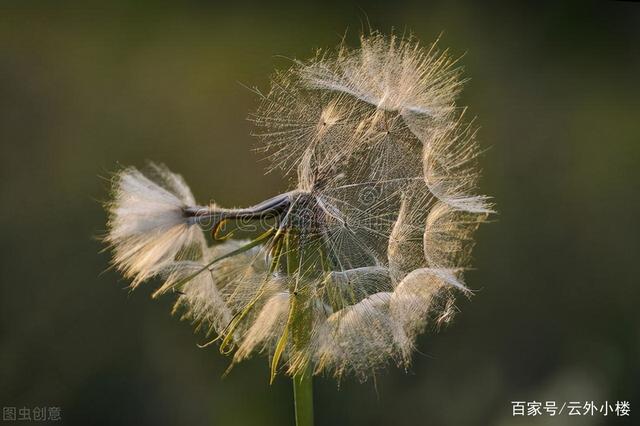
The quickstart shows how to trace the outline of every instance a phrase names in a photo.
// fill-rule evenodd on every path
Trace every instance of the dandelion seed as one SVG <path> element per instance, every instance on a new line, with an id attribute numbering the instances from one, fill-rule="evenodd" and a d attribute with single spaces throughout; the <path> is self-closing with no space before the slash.
<path id="1" fill-rule="evenodd" d="M 114 180 L 113 201 L 108 204 L 109 216 L 109 232 L 105 240 L 114 248 L 113 262 L 128 278 L 132 278 L 133 287 L 163 270 L 166 266 L 173 262 L 181 250 L 204 244 L 204 239 L 199 229 L 183 215 L 183 207 L 195 204 L 192 194 L 180 176 L 172 173 L 164 166 L 150 164 L 148 176 L 133 168 L 128 168 L 117 174 Z"/>
<path id="2" fill-rule="evenodd" d="M 310 61 L 296 61 L 289 70 L 275 73 L 270 91 L 261 97 L 259 108 L 251 117 L 257 127 L 255 133 L 273 168 L 296 177 L 292 190 L 246 209 L 224 209 L 216 205 L 198 206 L 183 180 L 162 166 L 150 166 L 155 178 L 129 167 L 114 177 L 114 199 L 108 206 L 110 215 L 107 241 L 114 249 L 114 264 L 136 285 L 154 276 L 163 280 L 154 297 L 173 290 L 179 293 L 174 311 L 203 331 L 207 337 L 219 341 L 222 352 L 234 351 L 233 364 L 258 353 L 266 353 L 271 361 L 271 377 L 281 371 L 301 379 L 313 373 L 353 374 L 364 380 L 389 363 L 409 366 L 417 337 L 428 326 L 438 327 L 452 319 L 455 294 L 470 294 L 461 277 L 469 263 L 474 231 L 493 209 L 487 197 L 475 194 L 478 176 L 475 124 L 466 122 L 455 102 L 463 82 L 455 60 L 434 45 L 424 50 L 415 39 L 375 34 L 363 38 L 359 50 L 341 46 L 334 52 L 321 51 Z M 223 223 L 255 223 L 261 231 L 247 241 L 228 240 L 209 247 L 201 230 L 217 232 Z"/>

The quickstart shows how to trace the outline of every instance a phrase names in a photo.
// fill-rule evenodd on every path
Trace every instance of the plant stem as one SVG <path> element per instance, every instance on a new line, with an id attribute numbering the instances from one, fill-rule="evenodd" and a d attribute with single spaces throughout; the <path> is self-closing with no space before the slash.
<path id="1" fill-rule="evenodd" d="M 296 426 L 313 426 L 314 422 L 313 415 L 313 378 L 311 368 L 308 368 L 307 370 L 293 377 L 294 401 Z"/>
<path id="2" fill-rule="evenodd" d="M 290 283 L 290 317 L 287 326 L 291 332 L 291 341 L 294 348 L 304 351 L 310 337 L 310 331 L 312 319 L 309 303 L 309 289 L 305 283 L 309 270 L 308 247 L 300 241 L 300 236 L 294 232 L 287 232 L 285 242 L 285 249 L 287 254 L 286 271 L 291 276 L 298 276 Z M 296 426 L 313 426 L 314 422 L 313 413 L 313 368 L 311 364 L 301 369 L 292 376 L 293 385 L 295 416 Z"/>

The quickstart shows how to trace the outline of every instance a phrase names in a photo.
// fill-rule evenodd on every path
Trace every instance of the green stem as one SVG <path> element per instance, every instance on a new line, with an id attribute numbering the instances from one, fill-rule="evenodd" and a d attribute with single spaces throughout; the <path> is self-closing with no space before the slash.
<path id="1" fill-rule="evenodd" d="M 314 422 L 313 415 L 313 380 L 311 368 L 309 368 L 301 374 L 293 376 L 294 401 L 296 426 L 313 426 Z"/>
<path id="2" fill-rule="evenodd" d="M 287 326 L 291 332 L 292 345 L 297 349 L 304 351 L 309 339 L 312 319 L 309 303 L 309 290 L 305 283 L 308 272 L 308 248 L 301 244 L 299 236 L 292 232 L 287 232 L 285 247 L 287 254 L 287 273 L 291 276 L 297 275 L 297 279 L 291 282 L 290 295 L 291 301 L 289 322 Z M 313 415 L 313 371 L 310 363 L 305 368 L 301 368 L 292 378 L 293 387 L 296 426 L 313 426 L 314 422 Z"/>

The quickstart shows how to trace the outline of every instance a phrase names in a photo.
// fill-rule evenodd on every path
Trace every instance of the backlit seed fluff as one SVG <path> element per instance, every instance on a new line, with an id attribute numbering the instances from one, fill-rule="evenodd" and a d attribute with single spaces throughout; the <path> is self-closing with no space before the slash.
<path id="1" fill-rule="evenodd" d="M 462 276 L 469 265 L 474 232 L 493 210 L 489 197 L 476 194 L 478 177 L 476 131 L 456 102 L 462 83 L 456 61 L 433 45 L 425 49 L 415 39 L 375 34 L 363 37 L 357 50 L 341 45 L 336 50 L 320 51 L 310 61 L 294 61 L 289 70 L 276 72 L 269 91 L 260 94 L 260 105 L 251 116 L 261 147 L 274 169 L 292 177 L 291 190 L 245 209 L 225 209 L 215 205 L 198 205 L 182 179 L 162 166 L 151 165 L 149 174 L 130 167 L 115 174 L 106 241 L 113 249 L 113 262 L 135 286 L 155 276 L 161 283 L 153 295 L 174 294 L 176 314 L 190 321 L 225 353 L 233 353 L 233 364 L 259 352 L 268 355 L 272 373 L 329 372 L 337 377 L 351 373 L 364 380 L 389 363 L 408 366 L 414 353 L 416 337 L 427 328 L 436 328 L 449 321 L 455 311 L 455 294 L 470 295 Z M 221 237 L 227 225 L 242 229 L 243 240 Z M 210 230 L 214 240 L 204 237 Z"/>

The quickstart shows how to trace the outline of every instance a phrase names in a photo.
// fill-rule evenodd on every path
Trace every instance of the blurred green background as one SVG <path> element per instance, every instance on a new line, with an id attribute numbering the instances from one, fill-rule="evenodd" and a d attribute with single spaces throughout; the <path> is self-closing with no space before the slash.
<path id="1" fill-rule="evenodd" d="M 2 239 L 0 313 L 0 406 L 61 406 L 64 425 L 287 425 L 293 422 L 291 383 L 283 377 L 270 386 L 266 359 L 255 358 L 221 377 L 229 362 L 213 348 L 198 350 L 191 326 L 170 316 L 171 297 L 152 303 L 149 286 L 130 294 L 122 277 L 107 269 L 109 257 L 96 237 L 104 230 L 105 214 L 99 201 L 107 199 L 107 175 L 120 164 L 141 166 L 146 158 L 162 162 L 183 175 L 200 201 L 214 200 L 224 205 L 249 205 L 284 189 L 287 184 L 278 174 L 263 175 L 266 164 L 255 151 L 247 115 L 256 105 L 255 96 L 242 85 L 266 88 L 273 68 L 288 66 L 289 58 L 307 58 L 315 48 L 336 45 L 344 32 L 352 45 L 366 24 L 384 31 L 409 29 L 427 44 L 443 32 L 442 45 L 461 56 L 470 80 L 462 99 L 480 119 L 482 144 L 490 149 L 481 161 L 484 173 L 481 190 L 494 196 L 501 214 L 480 230 L 469 284 L 479 292 L 471 301 L 461 300 L 457 320 L 440 334 L 422 336 L 412 371 L 391 368 L 366 384 L 321 378 L 316 381 L 316 425 L 471 425 L 620 424 L 620 419 L 604 416 L 513 419 L 510 401 L 630 400 L 632 421 L 640 398 L 640 328 L 638 270 L 640 247 L 640 3 L 606 1 L 565 4 L 420 1 L 410 2 L 296 2 L 274 5 L 257 2 L 134 2 L 88 3 L 14 1 L 0 3 L 0 231 Z"/>

